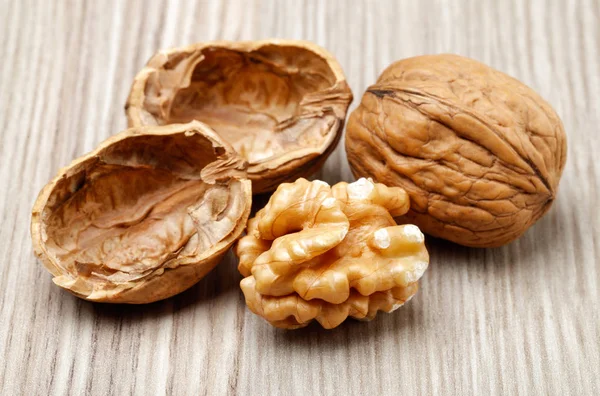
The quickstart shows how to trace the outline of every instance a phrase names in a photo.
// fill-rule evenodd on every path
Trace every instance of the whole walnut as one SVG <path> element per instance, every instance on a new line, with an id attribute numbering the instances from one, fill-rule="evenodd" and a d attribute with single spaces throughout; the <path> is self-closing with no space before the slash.
<path id="1" fill-rule="evenodd" d="M 456 55 L 430 55 L 401 60 L 389 66 L 365 93 L 359 107 L 350 115 L 346 136 L 346 151 L 354 176 L 370 177 L 379 182 L 404 188 L 410 194 L 411 208 L 399 221 L 417 224 L 426 233 L 471 247 L 493 247 L 506 244 L 519 237 L 549 209 L 556 195 L 559 181 L 566 159 L 566 137 L 561 121 L 551 106 L 526 85 L 477 61 Z"/>

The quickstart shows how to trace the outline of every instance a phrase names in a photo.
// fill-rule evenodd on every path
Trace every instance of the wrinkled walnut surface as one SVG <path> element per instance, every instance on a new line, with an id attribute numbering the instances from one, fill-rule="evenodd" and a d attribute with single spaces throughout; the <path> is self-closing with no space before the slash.
<path id="1" fill-rule="evenodd" d="M 239 270 L 244 277 L 240 284 L 248 306 L 253 312 L 263 317 L 276 327 L 289 328 L 304 327 L 315 318 L 325 328 L 335 328 L 349 316 L 361 319 L 372 319 L 378 311 L 392 312 L 417 293 L 419 279 L 428 266 L 428 254 L 425 247 L 423 235 L 415 225 L 397 225 L 393 217 L 402 215 L 408 210 L 409 202 L 406 192 L 396 187 L 391 188 L 365 179 L 349 184 L 342 182 L 331 187 L 324 182 L 299 179 L 294 183 L 281 185 L 272 196 L 269 202 L 248 224 L 247 235 L 240 239 L 236 247 L 236 253 L 239 257 Z"/>
<path id="2" fill-rule="evenodd" d="M 199 120 L 209 125 L 233 146 L 249 163 L 248 174 L 253 181 L 254 194 L 274 190 L 279 183 L 314 173 L 337 144 L 341 135 L 348 105 L 352 99 L 352 95 L 339 64 L 329 53 L 312 43 L 301 41 L 268 40 L 251 42 L 210 42 L 158 52 L 138 74 L 132 87 L 126 108 L 130 126 L 166 124 Z"/>
<path id="3" fill-rule="evenodd" d="M 128 303 L 146 303 L 166 298 L 189 288 L 216 265 L 226 250 L 243 231 L 251 207 L 251 184 L 245 177 L 245 162 L 222 139 L 203 124 L 194 122 L 186 125 L 132 128 L 107 140 L 94 151 L 76 160 L 64 169 L 41 191 L 33 210 L 31 230 L 35 252 L 54 276 L 55 283 L 82 298 L 94 301 Z"/>
<path id="4" fill-rule="evenodd" d="M 411 199 L 411 209 L 400 221 L 416 223 L 424 232 L 468 246 L 481 247 L 501 246 L 517 238 L 546 212 L 555 198 L 559 181 L 566 159 L 566 138 L 561 121 L 550 105 L 524 84 L 479 62 L 455 55 L 432 55 L 406 59 L 392 64 L 366 92 L 360 105 L 350 116 L 346 137 L 346 151 L 353 173 L 358 177 L 370 177 L 379 182 L 406 189 Z"/>

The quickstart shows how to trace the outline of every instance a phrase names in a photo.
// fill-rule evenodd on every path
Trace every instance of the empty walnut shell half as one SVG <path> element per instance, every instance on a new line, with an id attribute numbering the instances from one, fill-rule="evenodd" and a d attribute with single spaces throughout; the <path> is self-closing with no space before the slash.
<path id="1" fill-rule="evenodd" d="M 408 195 L 399 187 L 390 188 L 363 178 L 351 184 L 341 182 L 332 187 L 321 181 L 310 182 L 300 178 L 294 183 L 280 185 L 267 204 L 248 224 L 248 234 L 237 243 L 236 252 L 240 259 L 239 270 L 245 278 L 240 283 L 248 308 L 277 327 L 293 329 L 306 326 L 315 319 L 325 328 L 335 328 L 349 316 L 360 319 L 373 319 L 378 311 L 390 312 L 398 308 L 412 297 L 418 289 L 418 281 L 428 266 L 428 254 L 424 244 L 424 236 L 415 225 L 397 225 L 393 218 L 407 212 L 409 206 Z"/>
<path id="2" fill-rule="evenodd" d="M 158 125 L 199 120 L 209 125 L 226 140 L 248 161 L 248 177 L 252 180 L 254 193 L 272 191 L 281 183 L 312 174 L 318 170 L 339 141 L 352 95 L 340 65 L 327 51 L 311 43 L 303 41 L 268 40 L 245 42 L 210 42 L 161 51 L 153 56 L 135 78 L 126 106 L 129 126 Z"/>
<path id="3" fill-rule="evenodd" d="M 505 244 L 519 237 L 549 209 L 556 196 L 558 184 L 566 159 L 566 137 L 561 121 L 551 106 L 526 85 L 477 61 L 455 55 L 431 55 L 411 58 L 394 63 L 385 70 L 374 85 L 368 88 L 359 107 L 350 115 L 346 136 L 346 151 L 353 173 L 358 177 L 370 177 L 379 182 L 404 188 L 411 197 L 411 210 L 399 221 L 415 223 L 426 233 L 468 246 L 479 247 L 493 247 Z"/>
<path id="4" fill-rule="evenodd" d="M 129 129 L 108 139 L 92 152 L 74 161 L 64 169 L 41 191 L 33 209 L 31 231 L 35 253 L 54 276 L 53 281 L 77 296 L 92 301 L 118 303 L 147 303 L 170 297 L 192 286 L 215 266 L 244 229 L 251 208 L 251 182 L 246 178 L 244 161 L 233 149 L 208 127 L 198 122 L 185 125 L 174 124 L 164 127 L 142 127 Z"/>

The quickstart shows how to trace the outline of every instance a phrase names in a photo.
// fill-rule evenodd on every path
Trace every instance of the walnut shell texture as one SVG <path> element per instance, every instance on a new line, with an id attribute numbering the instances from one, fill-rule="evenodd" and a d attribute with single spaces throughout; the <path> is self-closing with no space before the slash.
<path id="1" fill-rule="evenodd" d="M 345 140 L 348 159 L 355 177 L 370 177 L 379 182 L 404 188 L 410 194 L 411 208 L 399 221 L 414 223 L 428 234 L 471 247 L 493 247 L 503 245 L 519 237 L 549 209 L 556 196 L 559 180 L 566 161 L 566 137 L 561 121 L 551 106 L 526 85 L 477 61 L 456 55 L 427 55 L 401 60 L 389 66 L 365 93 L 359 106 L 350 116 Z"/>
<path id="2" fill-rule="evenodd" d="M 292 329 L 307 326 L 314 318 L 325 328 L 335 328 L 349 316 L 360 319 L 373 319 L 378 311 L 390 312 L 400 307 L 416 293 L 419 279 L 427 268 L 429 259 L 424 243 L 424 236 L 415 225 L 397 225 L 393 217 L 404 214 L 409 208 L 408 194 L 399 187 L 387 187 L 363 178 L 351 184 L 341 182 L 332 187 L 321 181 L 308 182 L 305 178 L 292 183 L 285 183 L 279 186 L 267 205 L 248 222 L 247 235 L 240 239 L 235 249 L 240 260 L 238 269 L 245 277 L 240 284 L 249 308 L 277 327 Z"/>
<path id="3" fill-rule="evenodd" d="M 59 171 L 58 175 L 42 189 L 33 208 L 31 229 L 34 251 L 54 277 L 53 281 L 59 286 L 86 300 L 115 303 L 148 303 L 172 296 L 192 286 L 214 267 L 244 229 L 251 209 L 251 182 L 245 176 L 246 163 L 232 148 L 207 126 L 196 121 L 185 125 L 131 128 L 108 139 L 92 152 L 78 159 Z"/>
<path id="4" fill-rule="evenodd" d="M 265 40 L 242 42 L 221 41 L 200 43 L 186 47 L 159 51 L 137 75 L 131 89 L 126 108 L 129 126 L 160 125 L 198 120 L 207 124 L 232 145 L 237 152 L 248 161 L 248 177 L 253 181 L 253 193 L 272 191 L 281 183 L 312 174 L 317 171 L 336 146 L 341 136 L 348 106 L 353 97 L 340 66 L 330 53 L 310 42 L 283 40 Z"/>

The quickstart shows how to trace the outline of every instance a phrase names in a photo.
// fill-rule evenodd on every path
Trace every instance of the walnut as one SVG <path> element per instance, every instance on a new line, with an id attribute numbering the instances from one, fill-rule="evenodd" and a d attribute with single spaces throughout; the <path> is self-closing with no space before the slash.
<path id="1" fill-rule="evenodd" d="M 212 269 L 245 228 L 251 205 L 251 183 L 245 176 L 245 161 L 235 153 L 231 147 L 206 126 L 197 121 L 186 125 L 132 128 L 109 138 L 94 151 L 74 161 L 64 169 L 41 191 L 33 208 L 31 229 L 34 251 L 54 277 L 53 282 L 85 300 L 116 303 L 146 303 L 170 297 L 190 287 Z"/>
<path id="2" fill-rule="evenodd" d="M 361 104 L 350 116 L 346 137 L 346 151 L 354 176 L 370 177 L 379 182 L 404 188 L 410 194 L 411 210 L 399 220 L 416 224 L 426 233 L 468 246 L 479 247 L 493 247 L 505 244 L 519 237 L 549 209 L 556 195 L 559 181 L 566 159 L 566 136 L 560 119 L 548 103 L 521 82 L 474 60 L 454 55 L 434 55 L 405 59 L 389 66 L 363 96 Z"/>
<path id="3" fill-rule="evenodd" d="M 415 225 L 397 225 L 392 217 L 404 214 L 409 208 L 408 196 L 402 188 L 385 186 L 363 178 L 351 184 L 342 182 L 331 187 L 324 182 L 299 179 L 295 182 L 280 185 L 267 204 L 248 224 L 247 235 L 240 239 L 235 249 L 239 259 L 239 270 L 244 277 L 240 284 L 248 306 L 253 312 L 263 317 L 276 327 L 287 328 L 302 328 L 315 319 L 325 328 L 335 328 L 349 316 L 360 319 L 372 319 L 378 311 L 391 312 L 410 299 L 418 289 L 418 281 L 428 266 L 428 254 L 424 244 L 424 236 Z"/>
<path id="4" fill-rule="evenodd" d="M 235 148 L 249 163 L 248 176 L 253 181 L 253 193 L 272 191 L 282 182 L 310 175 L 318 170 L 336 146 L 341 136 L 347 109 L 353 97 L 340 65 L 329 53 L 314 44 L 303 41 L 266 40 L 247 42 L 231 42 L 223 41 L 200 43 L 186 47 L 159 51 L 136 76 L 126 106 L 129 126 L 158 125 L 199 120 L 209 125 Z"/>

